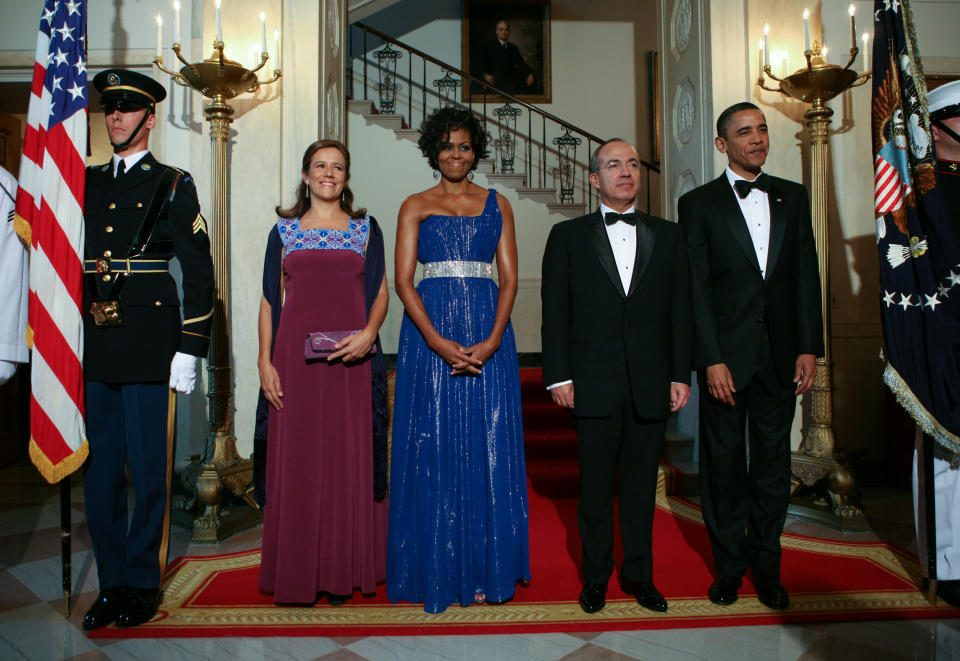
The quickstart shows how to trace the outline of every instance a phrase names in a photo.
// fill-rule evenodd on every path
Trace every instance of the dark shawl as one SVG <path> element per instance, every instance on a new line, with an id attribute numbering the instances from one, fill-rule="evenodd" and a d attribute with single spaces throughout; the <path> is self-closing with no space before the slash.
<path id="1" fill-rule="evenodd" d="M 375 500 L 380 501 L 385 497 L 387 490 L 387 434 L 388 428 L 386 368 L 379 335 L 375 342 L 377 351 L 370 357 L 372 376 L 373 474 L 373 495 Z M 271 307 L 273 338 L 276 338 L 281 308 L 282 241 L 276 225 L 270 231 L 264 260 L 263 277 L 263 295 Z M 383 235 L 376 220 L 371 215 L 369 236 L 365 259 L 365 303 L 368 316 L 379 291 L 385 269 Z M 254 497 L 262 509 L 266 503 L 265 479 L 266 471 L 268 427 L 268 403 L 261 389 L 259 394 L 254 435 Z"/>

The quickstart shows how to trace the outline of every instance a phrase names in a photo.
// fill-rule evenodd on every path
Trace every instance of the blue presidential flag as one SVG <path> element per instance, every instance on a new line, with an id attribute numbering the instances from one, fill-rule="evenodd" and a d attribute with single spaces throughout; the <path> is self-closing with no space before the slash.
<path id="1" fill-rule="evenodd" d="M 923 431 L 952 453 L 960 456 L 960 244 L 953 228 L 936 177 L 936 157 L 926 99 L 926 89 L 908 1 L 904 0 L 876 0 L 873 64 L 872 131 L 875 172 L 875 216 L 882 291 L 881 310 L 887 361 L 883 379 Z"/>

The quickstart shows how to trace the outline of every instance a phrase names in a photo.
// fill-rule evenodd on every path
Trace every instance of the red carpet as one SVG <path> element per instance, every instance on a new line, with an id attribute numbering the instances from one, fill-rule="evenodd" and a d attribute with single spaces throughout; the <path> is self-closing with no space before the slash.
<path id="1" fill-rule="evenodd" d="M 127 631 L 111 627 L 90 633 L 91 637 L 147 637 L 315 635 L 462 634 L 576 631 L 717 626 L 859 619 L 956 617 L 957 611 L 948 607 L 931 607 L 916 587 L 921 573 L 915 557 L 881 543 L 832 542 L 790 535 L 784 535 L 783 581 L 792 598 L 792 607 L 783 613 L 760 605 L 749 582 L 745 583 L 738 603 L 725 608 L 712 605 L 704 596 L 712 579 L 709 541 L 694 504 L 667 496 L 662 483 L 655 521 L 655 582 L 670 602 L 667 614 L 647 612 L 619 590 L 615 575 L 608 589 L 608 606 L 596 615 L 583 614 L 576 601 L 581 582 L 578 573 L 580 550 L 576 522 L 577 475 L 574 439 L 567 414 L 545 403 L 537 372 L 523 370 L 528 460 L 532 580 L 508 604 L 449 608 L 444 614 L 429 615 L 418 605 L 388 603 L 383 585 L 374 597 L 355 597 L 339 609 L 324 604 L 309 608 L 278 607 L 256 589 L 259 560 L 259 550 L 218 556 L 182 558 L 171 564 L 162 611 L 152 622 Z"/>

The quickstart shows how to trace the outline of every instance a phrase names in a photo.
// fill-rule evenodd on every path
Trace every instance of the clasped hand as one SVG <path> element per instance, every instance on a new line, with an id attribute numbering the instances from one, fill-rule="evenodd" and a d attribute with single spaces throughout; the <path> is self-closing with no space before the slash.
<path id="1" fill-rule="evenodd" d="M 451 340 L 441 337 L 431 347 L 451 368 L 451 376 L 470 375 L 480 375 L 482 367 L 489 359 L 492 354 L 497 350 L 498 346 L 489 339 L 483 341 L 467 348 Z"/>

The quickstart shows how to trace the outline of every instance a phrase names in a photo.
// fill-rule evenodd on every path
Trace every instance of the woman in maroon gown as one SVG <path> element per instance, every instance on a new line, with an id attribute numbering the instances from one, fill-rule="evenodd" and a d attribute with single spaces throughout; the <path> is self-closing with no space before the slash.
<path id="1" fill-rule="evenodd" d="M 364 210 L 354 211 L 349 187 L 349 155 L 344 145 L 334 141 L 317 141 L 305 151 L 297 203 L 288 209 L 276 208 L 279 217 L 269 243 L 281 246 L 281 308 L 278 324 L 274 324 L 273 305 L 266 295 L 261 301 L 259 327 L 259 367 L 262 392 L 270 405 L 267 437 L 266 500 L 259 588 L 274 595 L 275 602 L 309 604 L 325 593 L 331 604 L 339 605 L 356 590 L 372 594 L 385 576 L 387 499 L 375 500 L 371 353 L 387 309 L 388 295 L 381 265 L 378 283 L 367 283 L 367 260 L 383 262 L 381 238 L 375 221 Z M 307 334 L 319 331 L 359 331 L 340 342 L 326 360 L 305 360 L 304 345 Z M 370 305 L 365 293 L 373 285 Z"/>

